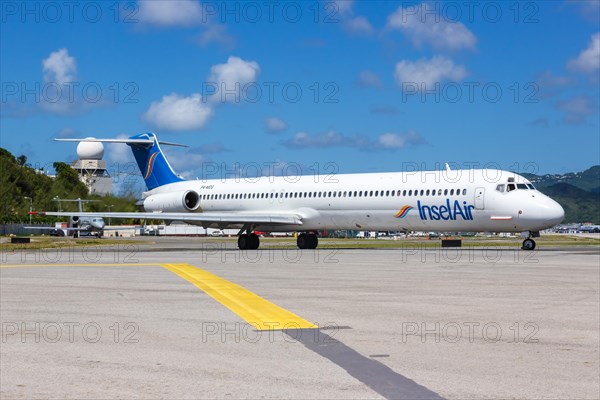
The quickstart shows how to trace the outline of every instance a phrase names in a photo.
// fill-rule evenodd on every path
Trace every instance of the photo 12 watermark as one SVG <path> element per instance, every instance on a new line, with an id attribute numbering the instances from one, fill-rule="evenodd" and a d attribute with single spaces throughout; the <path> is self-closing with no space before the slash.
<path id="1" fill-rule="evenodd" d="M 105 323 L 100 323 L 95 321 L 79 322 L 15 321 L 2 321 L 1 326 L 1 340 L 3 344 L 30 343 L 88 343 L 93 344 L 101 342 L 107 342 L 129 344 L 140 343 L 140 327 L 138 323 L 130 321 Z"/>
<path id="2" fill-rule="evenodd" d="M 454 321 L 442 322 L 424 322 L 402 322 L 401 326 L 400 339 L 400 343 L 456 343 L 461 342 L 476 343 L 496 343 L 500 342 L 511 343 L 515 343 L 536 344 L 540 341 L 538 336 L 540 329 L 539 325 L 533 322 L 515 322 L 508 324 L 503 324 L 491 321 L 485 322 L 478 322 L 468 321 L 458 322 Z"/>

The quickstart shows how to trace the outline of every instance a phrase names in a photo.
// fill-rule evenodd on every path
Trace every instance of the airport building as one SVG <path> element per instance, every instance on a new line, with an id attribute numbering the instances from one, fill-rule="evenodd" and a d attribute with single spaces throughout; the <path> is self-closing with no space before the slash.
<path id="1" fill-rule="evenodd" d="M 80 142 L 77 147 L 77 151 L 78 159 L 71 164 L 71 167 L 77 171 L 80 179 L 88 188 L 90 194 L 96 194 L 103 195 L 112 193 L 112 180 L 107 170 L 106 161 L 102 159 L 104 154 L 104 145 L 100 142 Z"/>

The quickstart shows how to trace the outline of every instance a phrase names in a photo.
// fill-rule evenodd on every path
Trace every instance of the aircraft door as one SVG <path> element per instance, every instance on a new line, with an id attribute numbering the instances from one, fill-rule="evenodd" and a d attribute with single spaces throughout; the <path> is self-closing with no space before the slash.
<path id="1" fill-rule="evenodd" d="M 482 187 L 480 187 L 475 189 L 475 193 L 474 200 L 475 209 L 482 210 L 484 209 L 484 205 L 485 189 Z"/>

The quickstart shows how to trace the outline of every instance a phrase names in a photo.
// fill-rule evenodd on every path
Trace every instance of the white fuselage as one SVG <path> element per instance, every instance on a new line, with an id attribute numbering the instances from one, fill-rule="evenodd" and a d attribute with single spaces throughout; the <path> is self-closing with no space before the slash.
<path id="1" fill-rule="evenodd" d="M 424 231 L 474 231 L 507 232 L 537 231 L 551 227 L 561 222 L 565 213 L 560 205 L 534 188 L 523 176 L 507 171 L 485 169 L 481 170 L 455 170 L 390 173 L 344 174 L 327 176 L 273 177 L 178 182 L 162 186 L 143 194 L 146 199 L 156 194 L 194 190 L 200 195 L 200 206 L 195 212 L 244 213 L 296 214 L 302 218 L 302 228 L 292 225 L 255 226 L 257 230 L 280 231 L 339 229 L 347 230 Z M 514 189 L 509 192 L 505 190 L 510 184 Z"/>

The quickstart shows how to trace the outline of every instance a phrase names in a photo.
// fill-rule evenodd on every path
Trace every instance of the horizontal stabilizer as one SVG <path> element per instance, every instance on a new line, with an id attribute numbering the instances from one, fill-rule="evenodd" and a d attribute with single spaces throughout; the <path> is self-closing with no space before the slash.
<path id="1" fill-rule="evenodd" d="M 65 142 L 95 142 L 114 143 L 137 144 L 146 144 L 151 145 L 155 142 L 153 139 L 134 139 L 130 138 L 120 139 L 109 139 L 87 138 L 55 138 L 54 141 Z M 164 145 L 183 147 L 190 147 L 187 145 L 162 141 L 158 141 L 159 144 Z"/>

